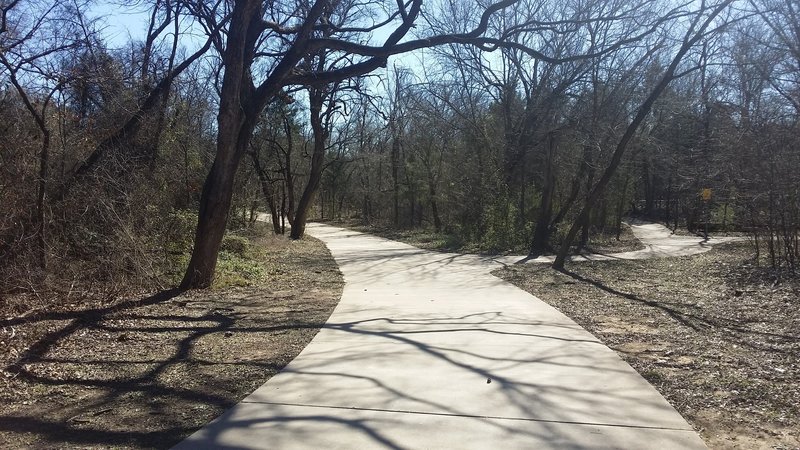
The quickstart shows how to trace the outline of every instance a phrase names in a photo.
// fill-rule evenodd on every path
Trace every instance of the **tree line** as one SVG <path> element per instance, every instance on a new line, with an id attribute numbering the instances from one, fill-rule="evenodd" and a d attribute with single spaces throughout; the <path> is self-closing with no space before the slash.
<path id="1" fill-rule="evenodd" d="M 220 0 L 211 3 L 167 0 L 121 3 L 120 8 L 147 8 L 142 37 L 110 49 L 100 19 L 91 16 L 91 3 L 72 0 L 1 0 L 0 33 L 0 200 L 0 267 L 4 274 L 3 291 L 32 290 L 47 277 L 146 280 L 178 264 L 184 289 L 210 286 L 225 230 L 248 225 L 263 209 L 270 215 L 274 232 L 300 239 L 310 218 L 349 218 L 401 228 L 427 227 L 489 250 L 523 248 L 533 256 L 553 252 L 560 267 L 568 254 L 585 246 L 591 233 L 619 230 L 623 217 L 632 213 L 695 229 L 713 227 L 745 230 L 754 234 L 754 248 L 775 266 L 796 267 L 798 255 L 797 121 L 800 105 L 800 19 L 791 0 L 673 2 L 602 0 L 404 1 L 294 0 L 290 1 Z M 392 57 L 411 52 L 424 53 L 424 64 L 401 68 Z"/>

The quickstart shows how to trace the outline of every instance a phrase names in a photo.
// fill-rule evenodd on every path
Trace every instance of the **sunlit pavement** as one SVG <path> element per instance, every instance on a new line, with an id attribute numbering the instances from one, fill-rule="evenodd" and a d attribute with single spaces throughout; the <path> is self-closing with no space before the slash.
<path id="1" fill-rule="evenodd" d="M 425 251 L 405 244 L 326 225 L 311 224 L 306 231 L 327 243 L 346 280 L 341 302 L 316 338 L 281 372 L 233 408 L 180 444 L 177 448 L 364 449 L 418 449 L 659 448 L 706 448 L 700 438 L 660 394 L 611 350 L 564 315 L 533 296 L 491 275 L 490 271 L 521 257 L 492 258 Z M 691 254 L 707 250 L 709 242 L 700 243 L 700 238 L 669 236 L 669 231 L 658 226 L 634 225 L 634 233 L 646 241 L 647 249 L 622 255 L 626 259 Z M 595 258 L 621 258 L 619 254 Z"/>
<path id="2" fill-rule="evenodd" d="M 709 251 L 714 245 L 747 239 L 742 237 L 711 237 L 707 239 L 697 236 L 687 236 L 675 235 L 663 225 L 654 223 L 630 223 L 629 225 L 634 235 L 645 247 L 644 249 L 625 252 L 605 254 L 590 254 L 571 256 L 570 261 L 635 260 L 657 258 L 691 256 Z M 524 256 L 510 256 L 491 257 L 496 263 L 511 264 L 522 262 L 529 263 L 552 263 L 555 258 L 551 256 L 544 256 L 529 260 Z"/>

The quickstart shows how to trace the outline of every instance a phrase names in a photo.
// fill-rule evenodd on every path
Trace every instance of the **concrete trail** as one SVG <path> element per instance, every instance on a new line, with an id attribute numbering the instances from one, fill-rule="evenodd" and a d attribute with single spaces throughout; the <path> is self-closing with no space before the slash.
<path id="1" fill-rule="evenodd" d="M 579 261 L 628 260 L 636 260 L 656 258 L 689 256 L 706 252 L 711 249 L 713 245 L 747 239 L 742 237 L 710 237 L 706 240 L 698 236 L 687 236 L 675 235 L 663 225 L 655 223 L 634 222 L 629 224 L 634 235 L 645 247 L 644 249 L 632 251 L 608 254 L 590 254 L 574 256 L 569 259 L 573 261 Z M 555 256 L 544 256 L 529 260 L 524 256 L 504 256 L 491 258 L 496 262 L 507 264 L 523 262 L 530 263 L 552 263 Z"/>
<path id="2" fill-rule="evenodd" d="M 704 449 L 704 444 L 688 424 L 657 391 L 607 347 L 563 314 L 531 295 L 489 274 L 491 270 L 514 259 L 438 253 L 421 250 L 409 245 L 335 227 L 312 224 L 307 231 L 327 244 L 346 280 L 341 301 L 323 329 L 287 367 L 236 406 L 177 446 L 181 449 L 214 448 L 329 449 L 462 449 L 615 448 Z M 658 230 L 641 229 L 654 234 L 647 251 L 657 254 L 690 251 L 671 237 L 656 243 Z"/>

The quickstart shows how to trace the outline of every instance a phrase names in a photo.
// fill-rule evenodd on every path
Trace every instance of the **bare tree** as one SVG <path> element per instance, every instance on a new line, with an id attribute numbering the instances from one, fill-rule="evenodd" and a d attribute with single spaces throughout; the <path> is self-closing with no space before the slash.
<path id="1" fill-rule="evenodd" d="M 2 6 L 2 21 L 0 28 L 0 64 L 42 136 L 39 154 L 39 167 L 37 187 L 35 224 L 39 266 L 44 270 L 47 266 L 46 216 L 51 143 L 53 124 L 49 117 L 49 110 L 53 99 L 69 81 L 60 71 L 61 61 L 69 59 L 71 54 L 85 43 L 79 31 L 79 26 L 83 21 L 80 11 L 59 0 L 38 5 L 28 4 L 20 5 L 16 0 Z"/>
<path id="2" fill-rule="evenodd" d="M 254 130 L 260 113 L 285 87 L 311 85 L 321 86 L 365 74 L 385 66 L 389 56 L 433 46 L 455 43 L 476 45 L 488 51 L 506 45 L 506 36 L 487 36 L 488 25 L 494 14 L 516 4 L 518 0 L 503 0 L 487 5 L 465 32 L 441 34 L 402 41 L 422 15 L 423 0 L 410 0 L 406 2 L 342 2 L 327 0 L 300 2 L 293 8 L 281 2 L 264 3 L 256 0 L 237 0 L 216 8 L 197 11 L 208 30 L 223 22 L 222 17 L 228 18 L 224 32 L 212 33 L 211 38 L 220 54 L 224 72 L 221 84 L 216 157 L 203 188 L 193 254 L 181 285 L 185 288 L 207 287 L 212 281 L 219 249 L 230 209 L 234 176 Z M 302 63 L 306 57 L 322 50 L 330 52 L 335 63 L 322 70 L 304 68 Z M 391 29 L 382 45 L 363 44 L 370 32 L 378 29 Z M 327 19 L 337 15 L 352 18 L 343 22 Z M 383 18 L 375 19 L 380 10 L 387 12 Z M 548 57 L 533 49 L 526 49 L 530 53 Z M 523 26 L 509 34 L 525 31 Z M 349 23 L 345 26 L 336 26 L 335 23 Z"/>
<path id="3" fill-rule="evenodd" d="M 294 176 L 292 172 L 292 156 L 294 144 L 294 112 L 280 103 L 274 108 L 268 108 L 259 124 L 251 143 L 249 154 L 271 216 L 274 234 L 284 234 L 285 217 L 288 213 L 291 223 L 294 207 L 293 196 Z M 278 190 L 281 196 L 281 204 L 278 203 Z"/>
<path id="4" fill-rule="evenodd" d="M 639 127 L 645 119 L 656 101 L 675 77 L 680 75 L 678 69 L 687 53 L 708 34 L 719 29 L 713 26 L 715 21 L 735 0 L 724 0 L 711 6 L 702 1 L 699 9 L 691 20 L 680 46 L 673 57 L 670 63 L 656 84 L 642 103 L 617 144 L 610 161 L 597 183 L 591 189 L 577 218 L 573 223 L 565 238 L 553 263 L 553 267 L 557 269 L 563 269 L 569 250 L 580 228 L 588 221 L 591 210 L 595 203 L 599 201 L 603 195 L 606 187 L 614 176 L 631 141 L 634 137 Z"/>
<path id="5" fill-rule="evenodd" d="M 763 46 L 767 48 L 776 48 L 784 54 L 779 66 L 771 76 L 765 76 L 773 88 L 792 104 L 796 111 L 800 112 L 800 50 L 800 7 L 791 0 L 749 0 L 751 4 L 771 33 L 765 40 L 763 36 L 756 36 L 756 40 Z"/>
<path id="6" fill-rule="evenodd" d="M 188 30 L 181 30 L 181 20 L 190 13 L 191 5 L 171 0 L 154 0 L 141 53 L 137 106 L 127 116 L 103 137 L 89 154 L 74 167 L 60 195 L 64 197 L 76 183 L 95 171 L 103 159 L 110 153 L 130 145 L 140 134 L 142 128 L 147 119 L 155 116 L 155 130 L 150 130 L 145 139 L 146 143 L 141 150 L 142 156 L 150 162 L 151 169 L 156 159 L 158 141 L 164 128 L 164 123 L 168 99 L 175 80 L 207 53 L 214 43 L 213 36 L 228 22 L 226 17 L 219 18 L 221 23 L 216 22 L 207 24 L 209 37 L 191 53 L 179 60 L 179 44 Z M 160 45 L 169 47 L 163 59 L 167 64 L 154 64 Z"/>

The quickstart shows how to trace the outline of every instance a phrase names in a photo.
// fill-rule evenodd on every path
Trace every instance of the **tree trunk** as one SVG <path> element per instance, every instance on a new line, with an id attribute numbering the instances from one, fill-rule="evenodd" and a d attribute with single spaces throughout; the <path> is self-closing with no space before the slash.
<path id="1" fill-rule="evenodd" d="M 220 130 L 215 161 L 204 184 L 199 208 L 198 223 L 192 256 L 184 278 L 180 286 L 182 289 L 205 288 L 211 285 L 216 266 L 219 248 L 226 228 L 233 192 L 234 180 L 240 158 L 244 150 L 243 146 L 236 142 L 236 133 L 231 128 L 226 131 L 226 125 L 234 122 L 220 118 Z M 238 116 L 241 114 L 231 114 L 231 116 Z"/>
<path id="2" fill-rule="evenodd" d="M 391 172 L 393 192 L 393 222 L 396 229 L 399 225 L 399 177 L 400 155 L 400 144 L 399 137 L 395 136 L 393 139 L 391 151 Z"/>
<path id="3" fill-rule="evenodd" d="M 627 192 L 630 182 L 630 175 L 628 175 L 625 180 L 622 192 L 616 206 L 615 227 L 616 240 L 618 241 L 621 239 L 622 225 L 622 221 L 624 212 L 624 208 Z"/>
<path id="4" fill-rule="evenodd" d="M 547 251 L 551 234 L 551 224 L 553 192 L 553 186 L 554 181 L 552 175 L 546 174 L 546 181 L 543 187 L 542 196 L 542 200 L 529 253 L 529 257 L 534 258 L 542 255 Z"/>
<path id="5" fill-rule="evenodd" d="M 322 106 L 325 99 L 325 93 L 317 89 L 311 89 L 309 93 L 310 99 L 310 118 L 314 139 L 314 146 L 308 182 L 298 203 L 290 235 L 291 239 L 300 239 L 304 234 L 308 216 L 310 210 L 319 187 L 324 166 L 324 160 L 326 148 L 327 134 L 322 118 Z"/>
<path id="6" fill-rule="evenodd" d="M 431 212 L 434 224 L 434 228 L 436 233 L 440 232 L 442 228 L 442 224 L 440 216 L 436 199 L 436 191 L 435 182 L 430 175 L 429 178 L 429 200 L 431 208 Z"/>
<path id="7" fill-rule="evenodd" d="M 248 146 L 261 112 L 278 93 L 285 79 L 304 55 L 304 49 L 313 30 L 313 26 L 329 3 L 321 1 L 313 4 L 294 41 L 281 60 L 258 88 L 253 84 L 251 68 L 256 53 L 255 49 L 263 22 L 259 12 L 263 2 L 259 0 L 240 0 L 233 3 L 222 59 L 224 69 L 217 122 L 217 148 L 214 162 L 204 184 L 199 207 L 198 224 L 192 256 L 180 287 L 186 289 L 209 287 L 212 283 L 219 250 L 226 226 L 233 193 L 234 179 L 241 159 Z"/>
<path id="8" fill-rule="evenodd" d="M 294 185 L 295 181 L 293 174 L 292 163 L 291 157 L 293 152 L 294 142 L 292 134 L 290 119 L 284 117 L 284 127 L 287 138 L 287 146 L 284 155 L 284 174 L 285 186 L 284 197 L 285 203 L 284 212 L 290 224 L 294 221 L 295 199 Z"/>
<path id="9" fill-rule="evenodd" d="M 273 187 L 265 169 L 261 166 L 259 158 L 255 152 L 251 152 L 250 155 L 253 162 L 256 173 L 258 177 L 264 198 L 270 212 L 273 230 L 276 235 L 282 234 L 281 231 L 280 221 Z"/>
<path id="10" fill-rule="evenodd" d="M 645 156 L 643 163 L 643 179 L 644 187 L 645 205 L 643 213 L 645 217 L 652 218 L 654 213 L 655 189 L 654 177 L 650 169 L 650 164 L 647 158 Z"/>
<path id="11" fill-rule="evenodd" d="M 576 250 L 578 254 L 587 246 L 589 238 L 589 229 L 591 221 L 591 212 L 584 221 L 582 221 L 580 229 L 580 236 Z M 587 154 L 588 158 L 587 165 L 587 174 L 586 189 L 587 195 L 590 193 L 594 182 L 595 171 L 593 155 L 591 151 L 591 146 L 586 148 L 590 150 Z"/>
<path id="12" fill-rule="evenodd" d="M 285 234 L 286 226 L 286 218 L 287 198 L 285 189 L 282 189 L 281 208 L 281 213 L 280 218 L 281 222 L 280 229 L 280 234 Z"/>
<path id="13" fill-rule="evenodd" d="M 232 199 L 234 181 L 240 160 L 249 144 L 261 108 L 248 101 L 253 92 L 249 92 L 249 64 L 246 56 L 248 36 L 251 26 L 256 25 L 256 12 L 260 3 L 255 1 L 235 2 L 225 50 L 222 56 L 225 68 L 220 95 L 219 113 L 217 118 L 218 128 L 217 148 L 214 162 L 204 183 L 199 207 L 198 222 L 192 255 L 186 272 L 180 285 L 180 289 L 206 288 L 212 283 L 220 247 L 227 223 Z M 251 111 L 246 111 L 245 103 L 250 103 Z"/>
<path id="14" fill-rule="evenodd" d="M 46 112 L 50 101 L 56 90 L 52 90 L 45 99 L 41 107 L 41 111 L 38 111 L 17 78 L 17 72 L 18 68 L 14 69 L 3 60 L 3 66 L 8 70 L 9 80 L 14 87 L 42 134 L 42 144 L 39 157 L 39 178 L 37 184 L 36 214 L 37 254 L 38 264 L 41 269 L 46 270 L 47 266 L 47 260 L 45 212 L 46 191 L 48 182 L 50 153 L 51 133 L 46 121 Z"/>
<path id="15" fill-rule="evenodd" d="M 410 216 L 409 227 L 413 229 L 415 226 L 418 220 L 421 222 L 421 216 L 417 216 L 418 209 L 417 200 L 417 194 L 415 186 L 411 179 L 408 171 L 405 171 L 405 183 L 407 187 L 407 195 L 409 203 L 409 210 Z"/>
<path id="16" fill-rule="evenodd" d="M 665 208 L 666 206 L 665 215 L 665 222 L 668 226 L 672 217 L 673 207 L 672 208 L 673 196 L 672 175 L 671 173 L 668 179 L 666 197 L 666 201 Z"/>
<path id="17" fill-rule="evenodd" d="M 591 222 L 591 212 L 587 217 L 582 223 L 580 227 L 580 236 L 576 251 L 579 253 L 587 247 L 589 239 L 589 229 Z"/>
<path id="18" fill-rule="evenodd" d="M 43 136 L 42 146 L 40 156 L 40 162 L 38 186 L 37 201 L 37 245 L 39 265 L 43 270 L 47 269 L 46 221 L 45 214 L 46 205 L 45 205 L 48 177 L 49 155 L 51 135 L 50 131 L 45 127 L 42 128 Z"/>
<path id="19" fill-rule="evenodd" d="M 555 149 L 554 139 L 551 132 L 548 141 L 548 146 L 544 171 L 544 181 L 542 187 L 541 203 L 532 242 L 530 248 L 529 257 L 535 258 L 544 254 L 548 247 L 551 233 L 551 221 L 553 210 L 553 201 L 556 179 L 553 165 L 553 161 Z"/>
<path id="20" fill-rule="evenodd" d="M 580 188 L 582 183 L 582 179 L 589 170 L 589 163 L 591 147 L 585 144 L 581 162 L 578 171 L 573 179 L 571 189 L 567 199 L 550 225 L 550 229 L 554 229 L 559 224 L 563 221 L 569 211 L 577 199 L 580 192 Z"/>

